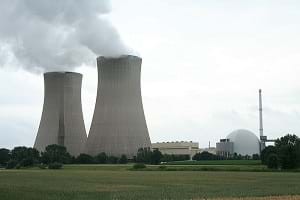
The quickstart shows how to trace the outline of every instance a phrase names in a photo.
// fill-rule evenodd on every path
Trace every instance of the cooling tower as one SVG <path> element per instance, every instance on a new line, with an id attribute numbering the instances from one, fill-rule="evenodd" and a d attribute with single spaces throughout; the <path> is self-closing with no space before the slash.
<path id="1" fill-rule="evenodd" d="M 95 155 L 101 152 L 104 152 L 109 155 L 119 156 L 124 153 L 129 158 L 135 156 L 139 148 L 150 147 L 151 145 L 143 109 L 141 94 L 140 80 L 142 59 L 135 56 L 126 55 L 118 58 L 100 57 L 97 59 L 98 71 L 98 87 L 96 103 L 94 114 L 86 146 L 86 152 L 91 155 Z"/>
<path id="2" fill-rule="evenodd" d="M 43 111 L 37 136 L 33 147 L 40 151 L 44 151 L 46 146 L 53 144 L 57 144 L 65 146 L 70 154 L 75 156 L 81 153 L 84 147 L 87 138 L 83 118 L 81 100 L 81 93 L 82 75 L 78 73 L 68 72 L 50 72 L 44 74 L 44 93 L 45 91 Z"/>

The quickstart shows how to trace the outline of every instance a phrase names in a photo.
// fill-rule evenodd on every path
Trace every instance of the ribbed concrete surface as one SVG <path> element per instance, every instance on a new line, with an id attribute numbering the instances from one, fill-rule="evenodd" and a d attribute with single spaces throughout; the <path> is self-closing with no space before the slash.
<path id="1" fill-rule="evenodd" d="M 81 95 L 82 75 L 78 73 L 68 72 L 50 72 L 44 74 L 44 90 L 45 94 L 43 111 L 39 128 L 34 147 L 40 151 L 44 151 L 47 145 L 54 144 L 64 145 L 70 154 L 75 156 L 81 153 L 83 150 L 87 137 L 83 119 L 81 99 Z"/>
<path id="2" fill-rule="evenodd" d="M 122 154 L 126 154 L 131 159 L 141 147 L 150 147 L 151 145 L 143 109 L 141 94 L 140 81 L 142 59 L 135 56 L 123 56 L 118 58 L 112 58 L 100 57 L 97 59 L 98 71 L 98 87 L 96 104 L 93 118 L 86 146 L 86 152 L 91 155 L 95 155 L 101 152 L 104 152 L 110 155 L 120 156 Z"/>

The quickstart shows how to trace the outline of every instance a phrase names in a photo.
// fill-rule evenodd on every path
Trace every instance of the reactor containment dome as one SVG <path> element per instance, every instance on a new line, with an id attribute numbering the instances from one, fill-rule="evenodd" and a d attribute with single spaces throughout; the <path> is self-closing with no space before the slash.
<path id="1" fill-rule="evenodd" d="M 260 142 L 257 136 L 252 132 L 247 130 L 241 129 L 237 130 L 236 130 L 229 134 L 226 138 L 229 139 L 230 142 L 233 142 L 233 151 L 238 154 L 244 155 L 248 155 L 252 156 L 254 154 L 260 154 Z"/>

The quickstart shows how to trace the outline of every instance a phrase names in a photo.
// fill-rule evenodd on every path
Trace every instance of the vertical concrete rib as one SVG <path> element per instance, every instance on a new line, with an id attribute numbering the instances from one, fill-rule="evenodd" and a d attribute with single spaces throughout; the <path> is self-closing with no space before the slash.
<path id="1" fill-rule="evenodd" d="M 81 93 L 82 75 L 78 73 L 68 72 L 50 72 L 44 74 L 45 92 L 43 111 L 39 128 L 34 147 L 40 151 L 44 151 L 46 146 L 54 144 L 64 145 L 70 154 L 76 156 L 82 152 L 87 138 L 83 118 L 81 100 Z"/>
<path id="2" fill-rule="evenodd" d="M 141 67 L 142 59 L 135 56 L 121 56 L 123 57 L 115 58 L 100 57 L 97 59 L 98 71 L 98 87 L 96 103 L 94 114 L 86 146 L 86 151 L 88 154 L 95 155 L 101 152 L 105 152 L 109 155 L 119 156 L 124 154 L 131 158 L 136 155 L 139 148 L 151 146 L 142 103 L 140 81 Z"/>

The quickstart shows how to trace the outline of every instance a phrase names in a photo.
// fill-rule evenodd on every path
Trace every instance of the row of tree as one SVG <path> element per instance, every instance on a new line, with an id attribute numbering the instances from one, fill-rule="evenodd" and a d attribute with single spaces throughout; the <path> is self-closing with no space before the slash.
<path id="1" fill-rule="evenodd" d="M 87 154 L 81 154 L 76 157 L 71 156 L 67 151 L 67 149 L 63 146 L 54 144 L 46 147 L 45 151 L 41 153 L 34 148 L 22 147 L 16 147 L 12 150 L 4 149 L 0 149 L 0 165 L 4 167 L 11 168 L 28 167 L 36 165 L 50 165 L 54 163 L 69 164 L 105 164 L 109 163 L 114 164 L 120 163 L 121 164 L 126 164 L 128 161 L 127 157 L 124 154 L 120 157 L 112 156 L 108 156 L 104 153 L 101 153 L 94 157 Z"/>
<path id="2" fill-rule="evenodd" d="M 49 165 L 52 163 L 73 164 L 118 164 L 126 164 L 128 160 L 125 154 L 119 157 L 106 155 L 104 152 L 95 156 L 91 156 L 87 154 L 81 154 L 76 157 L 72 157 L 67 151 L 66 147 L 53 144 L 46 147 L 45 152 L 39 153 L 35 148 L 21 147 L 16 147 L 11 151 L 7 149 L 0 149 L 0 165 L 10 168 L 19 167 L 26 167 L 38 164 L 44 164 Z M 288 135 L 276 140 L 275 145 L 267 147 L 262 151 L 261 156 L 262 163 L 266 165 L 270 168 L 274 168 L 291 169 L 300 167 L 300 139 L 295 135 Z M 137 155 L 133 158 L 133 162 L 149 164 L 157 164 L 164 162 L 187 160 L 189 159 L 189 155 L 164 155 L 157 149 L 152 150 L 149 148 L 142 148 L 138 150 Z M 233 159 L 237 160 L 244 159 L 260 159 L 260 156 L 256 154 L 251 156 L 243 156 L 235 154 L 230 158 L 226 158 L 221 156 L 215 155 L 205 151 L 204 152 L 198 153 L 193 156 L 193 160 L 216 160 Z"/>
<path id="3" fill-rule="evenodd" d="M 259 154 L 254 154 L 251 156 L 247 155 L 243 155 L 235 153 L 232 156 L 228 157 L 223 156 L 210 153 L 206 151 L 203 151 L 203 152 L 195 154 L 192 158 L 194 160 L 200 161 L 201 160 L 260 160 L 260 158 Z"/>
<path id="4" fill-rule="evenodd" d="M 264 149 L 261 154 L 261 159 L 263 164 L 267 165 L 269 168 L 278 169 L 292 169 L 299 168 L 300 166 L 300 138 L 295 135 L 291 135 L 289 134 L 285 136 L 280 138 L 275 141 L 275 146 L 269 146 Z"/>
<path id="5" fill-rule="evenodd" d="M 36 165 L 49 165 L 53 163 L 70 164 L 124 164 L 128 163 L 128 159 L 125 154 L 119 157 L 113 156 L 109 156 L 103 152 L 95 156 L 93 156 L 86 154 L 81 154 L 76 157 L 71 156 L 67 151 L 67 149 L 63 146 L 54 144 L 46 147 L 45 151 L 41 153 L 34 148 L 22 147 L 16 147 L 12 150 L 4 149 L 0 149 L 0 165 L 8 168 L 23 167 L 28 167 Z M 160 151 L 156 149 L 152 151 L 150 148 L 142 148 L 138 150 L 137 154 L 131 161 L 133 162 L 149 164 L 158 164 L 161 162 L 185 160 L 189 159 L 188 155 L 163 155 Z"/>

